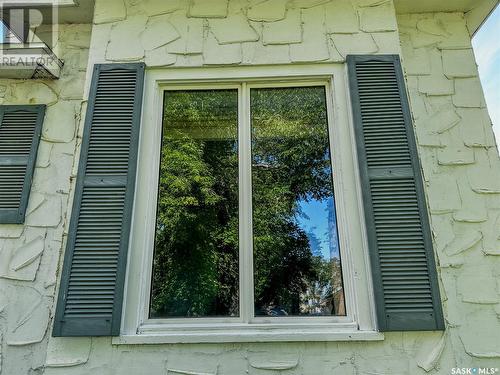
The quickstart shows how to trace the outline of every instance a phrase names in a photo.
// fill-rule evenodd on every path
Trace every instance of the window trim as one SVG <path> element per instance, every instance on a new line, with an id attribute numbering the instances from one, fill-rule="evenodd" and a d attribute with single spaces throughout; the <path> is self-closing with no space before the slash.
<path id="1" fill-rule="evenodd" d="M 320 65 L 212 68 L 168 69 L 154 69 L 146 72 L 146 85 L 139 154 L 139 163 L 125 292 L 125 305 L 121 331 L 122 337 L 115 339 L 116 343 L 165 342 L 278 341 L 316 340 L 320 341 L 362 339 L 362 333 L 368 333 L 367 339 L 381 339 L 380 334 L 375 331 L 375 312 L 361 200 L 361 186 L 355 162 L 355 147 L 349 101 L 345 66 L 341 64 Z M 347 316 L 266 318 L 253 316 L 253 302 L 250 307 L 245 301 L 253 301 L 253 267 L 246 268 L 242 266 L 250 264 L 251 251 L 245 251 L 245 245 L 252 250 L 251 215 L 245 215 L 251 208 L 252 199 L 250 186 L 251 170 L 243 164 L 250 161 L 250 144 L 245 145 L 243 141 L 250 141 L 250 87 L 293 87 L 322 85 L 326 88 L 329 136 L 332 164 L 336 166 L 333 181 L 336 194 L 336 204 Z M 240 202 L 240 291 L 249 287 L 251 299 L 245 299 L 240 293 L 240 316 L 223 318 L 182 318 L 148 319 L 157 194 L 151 194 L 151 186 L 158 186 L 158 170 L 163 110 L 163 94 L 165 90 L 194 89 L 208 89 L 238 89 L 239 150 Z M 354 203 L 358 215 L 347 215 L 346 191 L 351 191 L 350 204 Z M 242 220 L 245 216 L 250 218 L 250 222 Z M 156 141 L 159 147 L 149 146 Z M 358 243 L 350 246 L 357 238 Z"/>

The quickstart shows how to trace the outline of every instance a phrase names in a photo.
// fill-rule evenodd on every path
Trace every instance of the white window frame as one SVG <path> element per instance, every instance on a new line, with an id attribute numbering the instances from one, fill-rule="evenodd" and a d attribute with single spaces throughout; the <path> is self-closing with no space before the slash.
<path id="1" fill-rule="evenodd" d="M 382 340 L 384 336 L 376 331 L 375 309 L 362 207 L 361 192 L 347 85 L 347 74 L 344 64 L 318 65 L 250 67 L 152 69 L 146 72 L 144 103 L 139 146 L 137 180 L 124 299 L 121 335 L 112 341 L 116 344 L 210 342 L 301 341 Z M 265 87 L 294 87 L 324 85 L 326 92 L 331 158 L 333 166 L 335 199 L 347 316 L 301 317 L 253 317 L 253 256 L 251 216 L 252 197 L 251 193 L 250 88 Z M 239 260 L 240 316 L 217 318 L 182 318 L 148 319 L 156 218 L 164 91 L 187 89 L 238 89 L 239 185 Z"/>

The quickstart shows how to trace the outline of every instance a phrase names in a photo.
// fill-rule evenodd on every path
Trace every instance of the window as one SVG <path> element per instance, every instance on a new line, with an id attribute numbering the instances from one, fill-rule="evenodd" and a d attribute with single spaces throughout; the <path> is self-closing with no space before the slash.
<path id="1" fill-rule="evenodd" d="M 247 139 L 248 132 L 242 131 L 242 139 L 238 139 L 238 125 L 238 89 L 176 90 L 164 91 L 163 122 L 150 309 L 150 318 L 191 317 L 240 317 L 240 304 L 255 305 L 254 315 L 276 317 L 345 315 L 345 309 L 334 199 L 325 86 L 249 88 L 251 121 L 251 140 Z M 251 187 L 244 193 L 252 196 L 252 207 L 240 207 L 238 195 L 242 177 L 238 175 L 238 165 L 251 166 Z M 253 303 L 250 284 L 240 288 L 239 277 L 239 259 L 241 255 L 243 269 L 253 270 Z M 252 246 L 239 236 L 240 215 L 243 232 L 251 232 Z M 239 151 L 249 146 L 252 152 L 240 152 L 247 160 L 239 156 Z"/>
<path id="2" fill-rule="evenodd" d="M 291 73 L 284 79 L 278 79 L 271 68 L 262 76 L 257 75 L 258 68 L 241 69 L 230 77 L 225 69 L 205 69 L 177 72 L 175 80 L 158 70 L 146 75 L 143 120 L 139 150 L 137 183 L 127 275 L 121 336 L 115 342 L 173 342 L 279 340 L 302 340 L 306 336 L 296 337 L 298 326 L 316 338 L 329 340 L 354 338 L 361 330 L 375 334 L 371 290 L 368 275 L 360 203 L 353 156 L 353 142 L 349 121 L 345 83 L 342 71 L 337 71 L 338 80 L 331 80 L 335 69 L 314 67 L 321 72 L 312 76 L 306 66 Z"/>
<path id="3" fill-rule="evenodd" d="M 376 331 L 375 313 L 380 331 L 444 329 L 431 236 L 419 164 L 399 57 L 395 55 L 347 56 L 350 99 L 342 64 L 195 69 L 152 69 L 144 76 L 145 64 L 97 64 L 94 69 L 82 145 L 78 176 L 53 331 L 53 336 L 116 336 L 114 344 L 197 342 L 378 340 L 384 337 Z"/>

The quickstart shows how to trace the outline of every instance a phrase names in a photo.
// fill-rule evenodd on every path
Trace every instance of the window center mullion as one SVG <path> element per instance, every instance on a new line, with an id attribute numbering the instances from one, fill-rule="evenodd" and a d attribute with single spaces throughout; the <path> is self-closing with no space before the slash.
<path id="1" fill-rule="evenodd" d="M 241 319 L 245 322 L 250 322 L 253 317 L 253 302 L 254 298 L 253 275 L 253 248 L 252 225 L 252 192 L 251 169 L 251 137 L 250 114 L 250 98 L 248 85 L 243 82 L 240 89 L 239 102 L 239 171 L 239 251 L 240 258 L 239 262 L 240 268 L 240 303 Z"/>

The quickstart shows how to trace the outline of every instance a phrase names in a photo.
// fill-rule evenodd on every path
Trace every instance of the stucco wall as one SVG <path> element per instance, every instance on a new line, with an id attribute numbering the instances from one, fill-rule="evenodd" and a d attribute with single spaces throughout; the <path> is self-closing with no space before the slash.
<path id="1" fill-rule="evenodd" d="M 500 367 L 500 284 L 500 164 L 478 79 L 464 18 L 459 14 L 395 15 L 391 0 L 253 0 L 97 0 L 91 40 L 89 64 L 120 61 L 144 61 L 150 66 L 186 67 L 191 66 L 342 62 L 347 53 L 402 53 L 408 82 L 432 218 L 447 327 L 446 333 L 390 333 L 381 342 L 207 344 L 112 346 L 110 338 L 49 338 L 57 270 L 65 238 L 68 194 L 76 143 L 75 134 L 81 134 L 80 108 L 85 68 L 75 56 L 60 82 L 5 82 L 5 103 L 52 102 L 45 123 L 26 226 L 0 226 L 0 324 L 2 375 L 43 373 L 52 375 L 95 374 L 273 374 L 412 374 L 429 373 L 450 374 L 452 367 Z M 73 33 L 62 33 L 68 44 L 66 55 L 81 54 L 89 29 L 72 25 Z"/>
<path id="2" fill-rule="evenodd" d="M 44 365 L 49 334 L 48 327 L 52 315 L 58 263 L 62 248 L 63 234 L 66 221 L 67 203 L 73 174 L 72 170 L 77 141 L 77 131 L 82 111 L 83 90 L 87 65 L 91 25 L 60 25 L 59 39 L 54 47 L 65 64 L 59 80 L 12 80 L 0 79 L 0 104 L 47 104 L 47 109 L 43 127 L 25 225 L 0 225 L 0 373 L 9 375 L 41 373 Z"/>

